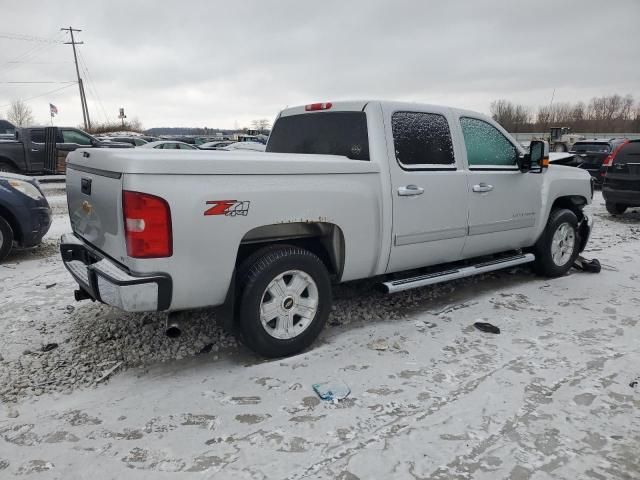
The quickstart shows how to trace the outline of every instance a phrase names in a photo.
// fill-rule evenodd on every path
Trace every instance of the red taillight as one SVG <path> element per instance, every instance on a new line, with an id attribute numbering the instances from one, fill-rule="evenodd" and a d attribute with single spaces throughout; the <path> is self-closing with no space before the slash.
<path id="1" fill-rule="evenodd" d="M 123 208 L 125 235 L 128 256 L 136 258 L 153 258 L 170 257 L 172 253 L 172 231 L 170 207 L 164 199 L 150 194 L 130 191 L 123 191 Z"/>
<path id="2" fill-rule="evenodd" d="M 607 156 L 602 165 L 604 167 L 608 167 L 612 165 L 614 160 L 616 156 L 623 147 L 628 143 L 629 143 L 629 140 L 626 140 L 625 142 L 621 144 L 611 153 Z"/>
<path id="3" fill-rule="evenodd" d="M 331 108 L 333 103 L 329 102 L 325 102 L 327 103 L 317 103 L 309 104 L 305 106 L 305 111 L 310 111 L 327 110 Z"/>

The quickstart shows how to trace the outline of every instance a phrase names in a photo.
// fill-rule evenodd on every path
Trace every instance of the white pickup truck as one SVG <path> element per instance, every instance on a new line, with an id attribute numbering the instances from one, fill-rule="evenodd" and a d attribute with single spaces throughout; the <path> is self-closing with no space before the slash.
<path id="1" fill-rule="evenodd" d="M 373 101 L 310 104 L 281 111 L 275 123 L 265 152 L 175 151 L 129 149 L 77 150 L 69 155 L 67 167 L 67 197 L 73 232 L 61 237 L 61 254 L 67 268 L 79 285 L 75 298 L 97 300 L 127 311 L 177 311 L 221 305 L 225 325 L 238 330 L 243 341 L 258 353 L 269 357 L 290 355 L 309 346 L 322 330 L 331 308 L 331 284 L 376 276 L 386 291 L 394 292 L 531 262 L 539 273 L 553 277 L 566 274 L 587 242 L 592 227 L 582 208 L 591 202 L 594 190 L 587 171 L 548 164 L 542 142 L 533 142 L 528 153 L 498 124 L 482 114 L 439 106 Z"/>

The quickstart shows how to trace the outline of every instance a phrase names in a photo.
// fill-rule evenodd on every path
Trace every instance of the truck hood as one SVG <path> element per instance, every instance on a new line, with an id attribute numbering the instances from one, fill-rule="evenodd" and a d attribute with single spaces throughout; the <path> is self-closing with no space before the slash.
<path id="1" fill-rule="evenodd" d="M 286 174 L 329 173 L 374 173 L 380 171 L 379 165 L 371 162 L 351 160 L 346 157 L 329 155 L 286 154 L 281 153 L 206 151 L 179 151 L 144 149 L 79 149 L 69 154 L 67 161 L 70 167 L 76 166 L 111 172 L 130 174 L 173 174 L 196 175 L 216 174 L 225 175 Z"/>

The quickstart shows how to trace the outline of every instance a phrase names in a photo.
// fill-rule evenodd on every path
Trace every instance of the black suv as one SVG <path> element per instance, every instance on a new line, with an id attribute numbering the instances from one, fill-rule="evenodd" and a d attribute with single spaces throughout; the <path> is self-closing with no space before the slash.
<path id="1" fill-rule="evenodd" d="M 606 159 L 603 164 L 602 171 L 603 182 L 602 187 L 603 196 L 606 202 L 606 207 L 610 214 L 622 214 L 629 207 L 640 207 L 640 139 L 635 140 L 628 140 L 618 146 Z"/>
<path id="2" fill-rule="evenodd" d="M 600 171 L 604 161 L 618 146 L 627 140 L 619 138 L 603 139 L 599 139 L 595 139 L 578 141 L 571 147 L 570 153 L 574 153 L 579 161 L 579 167 L 588 171 L 595 179 L 596 183 L 601 184 L 602 180 Z"/>

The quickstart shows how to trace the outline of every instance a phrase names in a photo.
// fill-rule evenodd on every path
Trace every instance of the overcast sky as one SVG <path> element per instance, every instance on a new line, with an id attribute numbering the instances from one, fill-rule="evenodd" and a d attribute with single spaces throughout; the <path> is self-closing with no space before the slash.
<path id="1" fill-rule="evenodd" d="M 39 123 L 49 122 L 48 103 L 54 103 L 59 108 L 58 125 L 79 125 L 82 120 L 77 86 L 54 83 L 18 85 L 5 82 L 60 82 L 76 80 L 71 47 L 9 38 L 17 34 L 66 40 L 59 27 L 71 26 L 84 30 L 76 36 L 86 44 L 78 47 L 89 75 L 83 72 L 92 121 L 116 120 L 119 107 L 124 107 L 129 118 L 138 117 L 144 126 L 243 127 L 258 118 L 272 118 L 287 105 L 355 98 L 378 98 L 444 104 L 488 112 L 490 101 L 503 98 L 533 106 L 548 103 L 555 87 L 555 101 L 589 100 L 593 96 L 615 93 L 634 95 L 640 101 L 640 0 L 635 0 L 437 1 L 344 1 L 177 1 L 30 1 L 0 0 L 0 117 L 4 115 L 12 99 L 25 98 Z"/>

